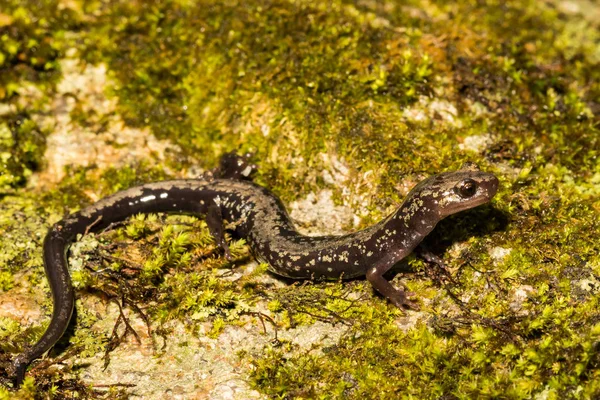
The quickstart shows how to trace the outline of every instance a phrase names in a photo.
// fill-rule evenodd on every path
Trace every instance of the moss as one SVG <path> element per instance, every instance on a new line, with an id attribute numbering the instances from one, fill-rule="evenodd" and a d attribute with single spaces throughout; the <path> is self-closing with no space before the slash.
<path id="1" fill-rule="evenodd" d="M 74 211 L 91 203 L 90 194 L 97 198 L 103 197 L 126 188 L 148 182 L 170 178 L 161 165 L 157 165 L 148 161 L 143 161 L 136 164 L 126 166 L 119 168 L 109 167 L 101 171 L 94 166 L 86 167 L 66 168 L 66 176 L 54 189 L 44 192 L 41 196 L 42 203 L 45 207 L 62 212 Z"/>
<path id="2" fill-rule="evenodd" d="M 0 117 L 0 191 L 4 192 L 8 191 L 12 188 L 23 185 L 27 179 L 38 167 L 45 148 L 45 137 L 39 129 L 36 123 L 31 120 L 28 115 L 9 114 Z"/>
<path id="3" fill-rule="evenodd" d="M 35 122 L 61 74 L 57 64 L 68 44 L 76 42 L 83 61 L 106 64 L 112 83 L 108 93 L 119 102 L 116 112 L 131 126 L 149 127 L 153 134 L 177 144 L 184 150 L 180 159 L 166 161 L 183 169 L 198 164 L 208 168 L 225 150 L 253 151 L 259 165 L 258 182 L 274 190 L 286 203 L 327 187 L 337 201 L 355 208 L 362 227 L 390 212 L 411 185 L 430 174 L 457 168 L 468 159 L 499 175 L 502 187 L 492 204 L 442 221 L 425 244 L 445 261 L 449 276 L 415 256 L 408 260 L 413 272 L 399 278 L 420 297 L 423 313 L 410 312 L 407 319 L 376 295 L 365 281 L 271 285 L 258 279 L 265 265 L 235 281 L 222 277 L 250 257 L 242 241 L 231 242 L 236 263 L 222 259 L 203 222 L 191 217 L 137 216 L 111 232 L 84 239 L 85 245 L 71 259 L 80 296 L 108 294 L 121 299 L 121 306 L 145 315 L 160 334 L 173 319 L 186 320 L 194 333 L 212 322 L 209 335 L 217 337 L 227 324 L 238 324 L 240 316 L 263 308 L 281 331 L 324 322 L 345 332 L 335 346 L 302 348 L 283 340 L 260 353 L 244 352 L 241 357 L 253 365 L 249 384 L 268 396 L 302 398 L 592 398 L 600 394 L 599 321 L 600 146 L 600 52 L 597 23 L 586 2 L 565 2 L 505 1 L 314 2 L 310 1 L 114 1 L 110 5 L 92 0 L 72 3 L 63 16 L 56 2 L 30 2 L 20 7 L 14 1 L 0 22 L 2 62 L 10 73 L 2 75 L 0 97 L 9 106 L 0 123 L 0 191 L 14 191 L 41 165 L 47 131 Z M 66 179 L 42 195 L 28 187 L 0 200 L 0 289 L 9 292 L 43 281 L 39 242 L 48 224 L 95 199 L 138 183 L 170 177 L 152 160 L 103 171 L 94 166 L 69 170 Z M 92 333 L 93 316 L 83 315 L 73 340 L 87 356 L 118 345 L 124 326 L 114 335 Z M 23 346 L 22 328 L 7 320 L 0 323 L 8 352 Z M 37 379 L 38 391 L 53 384 L 71 394 L 61 374 Z M 85 128 L 91 107 L 75 107 L 71 117 Z M 335 168 L 333 158 L 347 169 L 343 179 L 332 181 L 323 173 Z M 23 95 L 31 83 L 42 93 L 39 101 Z M 41 8 L 43 23 L 34 24 L 30 9 Z M 41 333 L 41 325 L 26 330 L 29 339 Z"/>
<path id="4" fill-rule="evenodd" d="M 110 234 L 103 234 L 100 238 L 112 238 L 109 244 L 99 243 L 93 238 L 83 240 L 84 247 L 77 246 L 71 264 L 74 271 L 74 284 L 82 290 L 89 290 L 93 293 L 104 293 L 111 298 L 124 290 L 123 305 L 135 307 L 141 302 L 146 303 L 144 312 L 151 320 L 163 324 L 175 318 L 188 318 L 193 322 L 188 327 L 193 330 L 198 324 L 214 316 L 233 321 L 245 307 L 245 294 L 243 288 L 248 282 L 244 280 L 234 283 L 218 278 L 219 270 L 230 265 L 228 261 L 215 257 L 216 248 L 204 222 L 192 217 L 169 217 L 165 219 L 151 215 L 135 217 L 123 227 Z M 247 258 L 247 249 L 242 241 L 229 243 L 231 254 L 236 259 Z M 88 266 L 84 270 L 82 260 Z M 223 328 L 215 328 L 215 334 Z M 114 251 L 115 246 L 123 249 Z"/>
<path id="5" fill-rule="evenodd" d="M 13 286 L 16 282 L 8 278 L 6 274 L 12 274 L 41 266 L 41 241 L 46 230 L 43 220 L 43 216 L 48 216 L 32 198 L 24 197 L 7 197 L 2 198 L 2 206 L 0 210 L 0 241 L 3 251 L 0 257 L 0 268 L 7 286 Z M 38 276 L 43 276 L 43 271 L 39 271 Z"/>
<path id="6" fill-rule="evenodd" d="M 31 115 L 42 112 L 61 75 L 59 61 L 70 41 L 65 36 L 66 31 L 73 29 L 78 25 L 78 17 L 68 9 L 60 9 L 58 1 L 51 0 L 43 1 L 32 0 L 22 1 L 9 0 L 3 3 L 0 25 L 0 67 L 2 71 L 0 79 L 0 173 L 0 193 L 4 193 L 16 187 L 23 186 L 34 171 L 40 168 L 49 130 L 40 128 Z"/>

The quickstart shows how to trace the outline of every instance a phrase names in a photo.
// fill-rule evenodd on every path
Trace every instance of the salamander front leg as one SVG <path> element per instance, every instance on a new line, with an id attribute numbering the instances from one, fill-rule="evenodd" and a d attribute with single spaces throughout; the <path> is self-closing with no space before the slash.
<path id="1" fill-rule="evenodd" d="M 223 249 L 225 256 L 227 260 L 233 260 L 229 247 L 225 239 L 224 232 L 224 223 L 220 208 L 220 207 L 215 204 L 213 204 L 208 207 L 208 209 L 206 217 L 206 221 L 209 231 L 215 240 L 218 245 Z"/>
<path id="2" fill-rule="evenodd" d="M 419 306 L 414 302 L 407 298 L 414 295 L 414 293 L 395 288 L 392 284 L 383 277 L 383 274 L 389 270 L 393 264 L 391 265 L 381 264 L 380 266 L 376 266 L 372 268 L 367 272 L 366 276 L 368 280 L 379 293 L 388 299 L 397 307 L 402 310 L 406 307 L 415 310 L 419 310 Z"/>

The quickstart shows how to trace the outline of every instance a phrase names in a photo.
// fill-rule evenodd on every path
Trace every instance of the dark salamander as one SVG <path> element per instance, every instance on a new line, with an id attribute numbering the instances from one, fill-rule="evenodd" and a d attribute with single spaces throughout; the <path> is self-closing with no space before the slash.
<path id="1" fill-rule="evenodd" d="M 309 237 L 298 233 L 279 199 L 266 189 L 245 179 L 253 169 L 245 157 L 227 155 L 213 178 L 174 180 L 146 184 L 121 191 L 71 215 L 52 226 L 44 240 L 43 253 L 45 268 L 52 292 L 54 308 L 49 326 L 39 341 L 15 358 L 11 371 L 17 386 L 22 382 L 27 366 L 51 348 L 63 334 L 70 320 L 74 306 L 74 296 L 66 256 L 69 245 L 79 235 L 100 230 L 137 213 L 179 213 L 205 216 L 210 232 L 229 258 L 229 251 L 224 238 L 224 220 L 234 225 L 234 234 L 246 239 L 256 258 L 269 264 L 269 268 L 274 274 L 295 279 L 334 279 L 366 276 L 376 290 L 396 306 L 417 308 L 404 291 L 392 286 L 382 275 L 409 254 L 436 225 L 439 221 L 447 216 L 488 202 L 496 193 L 499 181 L 493 174 L 482 172 L 472 163 L 465 164 L 459 171 L 444 173 L 427 178 L 414 188 L 395 212 L 382 221 L 366 229 L 346 235 Z"/>

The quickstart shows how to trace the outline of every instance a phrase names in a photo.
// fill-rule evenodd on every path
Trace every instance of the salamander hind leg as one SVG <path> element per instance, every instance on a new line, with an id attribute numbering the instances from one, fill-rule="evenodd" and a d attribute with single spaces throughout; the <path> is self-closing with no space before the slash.
<path id="1" fill-rule="evenodd" d="M 209 231 L 215 240 L 218 245 L 223 249 L 225 256 L 227 260 L 232 260 L 232 256 L 228 245 L 225 239 L 224 232 L 224 223 L 220 208 L 220 207 L 215 204 L 209 206 L 206 217 L 206 221 Z"/>
<path id="2" fill-rule="evenodd" d="M 388 299 L 394 305 L 404 311 L 404 307 L 406 307 L 415 310 L 419 310 L 419 305 L 408 299 L 415 294 L 411 292 L 407 292 L 402 289 L 395 288 L 392 284 L 383 277 L 383 274 L 391 267 L 387 266 L 381 267 L 374 267 L 369 270 L 366 275 L 367 279 L 379 293 Z"/>
<path id="3" fill-rule="evenodd" d="M 221 158 L 219 167 L 213 172 L 214 178 L 245 180 L 250 180 L 252 174 L 256 171 L 257 167 L 256 165 L 251 163 L 250 160 L 251 154 L 238 155 L 234 152 L 224 154 Z"/>

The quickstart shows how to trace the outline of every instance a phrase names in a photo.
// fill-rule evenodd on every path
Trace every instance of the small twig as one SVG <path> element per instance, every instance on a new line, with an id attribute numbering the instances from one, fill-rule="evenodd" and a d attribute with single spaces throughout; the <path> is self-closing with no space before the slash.
<path id="1" fill-rule="evenodd" d="M 115 222 L 112 222 L 108 224 L 108 226 L 103 229 L 102 229 L 101 233 L 104 233 L 118 226 L 122 226 L 126 225 L 127 221 L 119 221 Z"/>
<path id="2" fill-rule="evenodd" d="M 263 328 L 263 332 L 266 334 L 267 333 L 266 326 L 264 322 L 263 318 L 267 319 L 272 325 L 274 329 L 274 332 L 275 336 L 274 341 L 278 342 L 278 332 L 277 325 L 273 319 L 268 315 L 265 314 L 261 312 L 247 311 L 246 311 L 241 314 L 243 314 L 250 315 L 258 317 L 261 323 Z"/>
<path id="3" fill-rule="evenodd" d="M 126 332 L 125 330 L 124 336 L 126 335 L 129 330 L 132 334 L 133 334 L 136 339 L 137 343 L 141 345 L 141 340 L 136 330 L 130 325 L 129 320 L 125 315 L 123 311 L 123 306 L 126 304 L 125 295 L 126 294 L 122 293 L 121 298 L 121 303 L 117 302 L 115 303 L 118 305 L 120 314 L 123 316 L 123 321 L 126 327 Z"/>
<path id="4" fill-rule="evenodd" d="M 144 268 L 139 264 L 129 260 L 123 258 L 112 256 L 108 254 L 103 254 L 102 257 L 107 259 L 111 261 L 117 261 L 121 262 L 126 265 L 127 268 L 140 271 Z"/>
<path id="5" fill-rule="evenodd" d="M 466 304 L 455 295 L 451 290 L 444 286 L 447 293 L 460 308 L 472 318 L 478 321 L 484 325 L 490 326 L 504 334 L 509 339 L 514 342 L 518 342 L 516 335 L 512 332 L 496 322 L 492 319 L 483 317 L 475 313 L 468 308 Z"/>
<path id="6" fill-rule="evenodd" d="M 136 384 L 124 383 L 116 383 L 114 384 L 97 384 L 90 386 L 93 388 L 106 388 L 121 387 L 125 387 L 129 388 L 138 386 Z"/>
<path id="7" fill-rule="evenodd" d="M 74 356 L 76 354 L 84 347 L 82 346 L 76 346 L 67 350 L 64 354 L 59 357 L 55 358 L 44 359 L 39 362 L 32 367 L 31 370 L 32 371 L 40 369 L 45 369 L 52 365 L 61 363 L 67 359 Z"/>
<path id="8" fill-rule="evenodd" d="M 91 229 L 96 225 L 102 220 L 102 215 L 101 215 L 97 217 L 91 224 L 87 225 L 83 236 L 87 236 Z"/>
<path id="9" fill-rule="evenodd" d="M 336 319 L 341 323 L 348 326 L 351 326 L 351 324 L 341 317 L 334 312 L 328 309 L 325 309 L 321 307 L 322 308 L 318 308 L 318 310 L 323 311 Z M 299 310 L 298 313 L 303 313 L 317 319 L 318 320 L 324 322 L 331 322 L 331 318 L 326 318 L 328 317 L 324 316 L 317 315 L 305 310 Z"/>
<path id="10" fill-rule="evenodd" d="M 137 304 L 127 301 L 127 303 L 143 320 L 146 325 L 148 335 L 152 342 L 154 348 L 155 346 L 155 342 L 152 334 L 152 330 L 150 321 L 148 317 L 141 309 Z"/>

